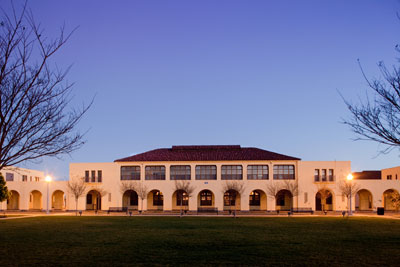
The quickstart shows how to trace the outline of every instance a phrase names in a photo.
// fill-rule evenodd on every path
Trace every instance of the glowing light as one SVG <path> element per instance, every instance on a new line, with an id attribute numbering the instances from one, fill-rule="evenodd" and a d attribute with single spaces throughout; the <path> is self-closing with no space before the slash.
<path id="1" fill-rule="evenodd" d="M 46 183 L 47 182 L 51 182 L 52 180 L 51 176 L 47 175 L 45 178 Z"/>
<path id="2" fill-rule="evenodd" d="M 353 181 L 353 175 L 351 173 L 347 176 L 347 180 L 351 181 L 352 179 Z"/>

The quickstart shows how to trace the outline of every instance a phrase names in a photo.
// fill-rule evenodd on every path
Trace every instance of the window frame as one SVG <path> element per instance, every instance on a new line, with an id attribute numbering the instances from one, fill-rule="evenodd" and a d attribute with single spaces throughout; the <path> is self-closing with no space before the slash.
<path id="1" fill-rule="evenodd" d="M 132 165 L 130 166 L 121 166 L 120 169 L 120 180 L 123 181 L 132 181 L 141 180 L 141 166 L 136 165 Z M 128 169 L 132 169 L 133 170 L 128 170 Z"/>
<path id="2" fill-rule="evenodd" d="M 147 165 L 149 166 L 145 166 L 145 180 L 166 180 L 166 167 L 163 165 Z M 154 168 L 156 169 L 153 169 Z"/>
<path id="3" fill-rule="evenodd" d="M 215 165 L 196 165 L 195 168 L 195 180 L 217 180 L 217 166 Z"/>
<path id="4" fill-rule="evenodd" d="M 189 165 L 170 165 L 170 180 L 191 180 L 191 166 Z"/>
<path id="5" fill-rule="evenodd" d="M 221 180 L 243 180 L 243 165 L 221 165 Z M 240 170 L 240 174 L 235 172 L 239 170 Z"/>
<path id="6" fill-rule="evenodd" d="M 273 179 L 276 180 L 294 180 L 296 179 L 296 175 L 295 166 L 294 164 L 275 164 L 273 167 Z M 287 172 L 287 173 L 284 172 L 288 171 Z M 291 172 L 292 170 L 292 174 Z"/>
<path id="7" fill-rule="evenodd" d="M 269 165 L 263 164 L 265 165 L 247 165 L 247 180 L 269 180 Z M 266 174 L 263 172 L 265 171 L 264 167 L 266 167 Z M 260 172 L 260 166 L 261 168 L 261 174 Z M 257 178 L 260 177 L 260 176 L 261 175 L 261 178 Z M 256 167 L 256 169 L 253 168 Z M 253 172 L 256 171 L 256 173 Z M 266 175 L 266 179 L 265 177 Z M 256 178 L 254 178 L 255 176 Z"/>

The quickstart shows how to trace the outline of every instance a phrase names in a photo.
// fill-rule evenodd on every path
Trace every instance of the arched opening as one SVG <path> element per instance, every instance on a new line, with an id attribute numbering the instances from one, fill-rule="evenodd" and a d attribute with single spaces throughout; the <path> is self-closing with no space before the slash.
<path id="1" fill-rule="evenodd" d="M 124 192 L 122 199 L 122 206 L 130 210 L 137 210 L 138 208 L 138 194 L 133 190 L 128 190 Z"/>
<path id="2" fill-rule="evenodd" d="M 19 210 L 19 206 L 20 196 L 18 192 L 14 190 L 11 190 L 10 192 L 10 196 L 8 200 L 7 201 L 7 210 Z"/>
<path id="3" fill-rule="evenodd" d="M 249 198 L 249 204 L 250 210 L 267 210 L 267 197 L 265 193 L 261 190 L 254 190 L 250 193 Z"/>
<path id="4" fill-rule="evenodd" d="M 394 211 L 396 209 L 393 203 L 392 202 L 392 194 L 396 192 L 397 194 L 398 192 L 398 191 L 393 189 L 389 189 L 385 191 L 383 195 L 384 203 L 384 209 L 387 211 Z"/>
<path id="5" fill-rule="evenodd" d="M 363 189 L 358 191 L 355 197 L 355 209 L 359 211 L 368 211 L 373 210 L 373 200 L 371 192 L 365 189 Z"/>
<path id="6" fill-rule="evenodd" d="M 293 199 L 292 194 L 290 191 L 283 189 L 285 190 L 281 190 L 277 193 L 276 200 L 276 210 L 279 210 L 288 211 L 293 207 L 292 203 Z"/>
<path id="7" fill-rule="evenodd" d="M 52 209 L 59 210 L 61 210 L 65 208 L 64 201 L 64 192 L 60 190 L 57 190 L 53 192 L 52 197 L 52 203 L 51 205 Z"/>
<path id="8" fill-rule="evenodd" d="M 148 193 L 147 202 L 147 209 L 150 210 L 163 210 L 163 195 L 161 191 L 157 190 L 153 190 Z"/>
<path id="9" fill-rule="evenodd" d="M 189 197 L 187 193 L 183 190 L 178 190 L 174 192 L 172 198 L 172 209 L 175 210 L 188 210 L 189 208 Z"/>
<path id="10" fill-rule="evenodd" d="M 333 197 L 332 193 L 328 190 L 323 189 L 318 192 L 317 193 L 315 197 L 315 206 L 316 204 L 315 210 L 318 211 L 332 211 L 333 209 Z"/>
<path id="11" fill-rule="evenodd" d="M 101 194 L 96 190 L 92 190 L 90 191 L 89 191 L 86 197 L 86 210 L 101 210 Z"/>
<path id="12" fill-rule="evenodd" d="M 29 205 L 29 209 L 32 210 L 41 210 L 42 208 L 42 193 L 37 190 L 35 190 L 30 193 Z"/>
<path id="13" fill-rule="evenodd" d="M 224 206 L 224 210 L 240 210 L 241 205 L 240 202 L 240 195 L 238 191 L 232 189 L 225 192 L 223 198 Z"/>
<path id="14" fill-rule="evenodd" d="M 214 207 L 215 203 L 214 202 L 214 194 L 209 190 L 202 190 L 198 195 L 198 207 Z"/>

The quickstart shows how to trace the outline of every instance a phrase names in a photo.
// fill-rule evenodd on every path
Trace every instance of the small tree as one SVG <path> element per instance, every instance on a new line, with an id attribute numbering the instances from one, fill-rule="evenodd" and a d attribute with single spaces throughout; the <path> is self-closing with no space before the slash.
<path id="1" fill-rule="evenodd" d="M 130 191 L 131 190 L 136 192 L 135 182 L 131 181 L 123 181 L 122 183 L 121 181 L 120 187 L 120 191 L 122 196 L 124 196 L 124 195 L 126 191 Z M 122 207 L 124 207 L 124 203 L 122 203 Z"/>
<path id="2" fill-rule="evenodd" d="M 0 203 L 8 199 L 10 195 L 10 193 L 7 188 L 5 180 L 2 174 L 0 172 Z"/>
<path id="3" fill-rule="evenodd" d="M 231 211 L 232 209 L 232 199 L 235 199 L 234 212 L 233 214 L 235 218 L 236 216 L 236 196 L 237 192 L 241 196 L 245 189 L 243 182 L 239 181 L 226 181 L 225 184 L 223 184 L 222 188 L 223 194 L 230 191 L 229 196 L 229 207 Z M 231 192 L 234 192 L 232 195 Z"/>
<path id="4" fill-rule="evenodd" d="M 342 180 L 339 185 L 339 189 L 340 191 L 347 199 L 349 202 L 350 196 L 354 196 L 359 190 L 360 186 L 356 183 L 355 182 Z"/>
<path id="5" fill-rule="evenodd" d="M 188 199 L 188 203 L 191 196 L 192 198 L 195 187 L 190 184 L 190 181 L 186 180 L 179 180 L 181 181 L 175 180 L 175 190 L 177 193 L 177 197 L 181 192 L 182 194 L 180 198 L 180 215 L 182 218 L 183 212 L 183 201 L 184 193 L 186 193 Z"/>
<path id="6" fill-rule="evenodd" d="M 69 180 L 67 184 L 67 188 L 69 193 L 71 193 L 74 197 L 76 205 L 76 217 L 78 214 L 78 202 L 79 198 L 85 194 L 86 190 L 86 184 L 84 178 L 78 178 L 80 179 Z"/>
<path id="7" fill-rule="evenodd" d="M 291 193 L 290 198 L 291 203 L 294 197 L 299 195 L 299 190 L 297 182 L 293 180 L 284 180 L 282 181 L 276 181 L 267 184 L 266 190 L 268 197 L 274 198 L 275 202 L 277 199 L 278 195 L 281 190 L 286 190 L 290 192 Z"/>
<path id="8" fill-rule="evenodd" d="M 392 203 L 396 210 L 397 212 L 400 208 L 400 194 L 398 192 L 394 191 L 389 195 L 391 196 L 389 196 Z"/>
<path id="9" fill-rule="evenodd" d="M 140 208 L 139 213 L 141 213 L 143 209 L 143 200 L 147 198 L 148 190 L 147 186 L 142 182 L 141 182 L 134 184 L 135 191 L 137 192 L 139 199 L 140 197 L 141 203 L 141 210 Z"/>

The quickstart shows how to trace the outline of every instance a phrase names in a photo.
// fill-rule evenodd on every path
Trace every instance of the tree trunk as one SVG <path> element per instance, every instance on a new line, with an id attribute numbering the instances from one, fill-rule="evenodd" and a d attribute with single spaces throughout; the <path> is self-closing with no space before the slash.
<path id="1" fill-rule="evenodd" d="M 78 206 L 78 198 L 75 198 L 76 202 L 76 217 L 78 214 L 78 208 L 77 210 Z"/>

